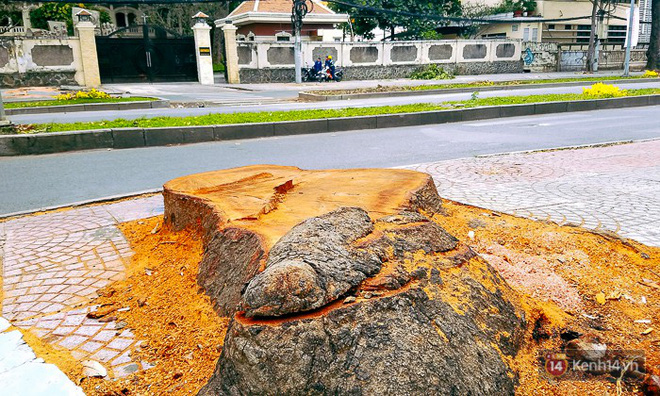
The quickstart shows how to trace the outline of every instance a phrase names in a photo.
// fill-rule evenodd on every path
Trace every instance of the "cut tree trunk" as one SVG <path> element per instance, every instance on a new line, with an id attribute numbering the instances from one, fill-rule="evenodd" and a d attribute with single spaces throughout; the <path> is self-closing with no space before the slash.
<path id="1" fill-rule="evenodd" d="M 233 316 L 214 375 L 199 395 L 282 394 L 514 394 L 517 376 L 509 364 L 518 353 L 527 327 L 518 296 L 484 260 L 442 228 L 443 208 L 433 181 L 428 175 L 412 171 L 367 169 L 353 170 L 305 171 L 292 167 L 254 166 L 189 176 L 168 182 L 164 187 L 166 224 L 175 229 L 192 227 L 204 234 L 205 250 L 197 282 L 214 301 L 219 314 Z"/>

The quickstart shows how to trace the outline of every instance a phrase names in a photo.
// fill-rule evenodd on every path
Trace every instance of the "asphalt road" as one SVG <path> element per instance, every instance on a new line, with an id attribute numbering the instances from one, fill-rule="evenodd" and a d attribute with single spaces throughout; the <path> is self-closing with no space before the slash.
<path id="1" fill-rule="evenodd" d="M 36 156 L 0 158 L 0 215 L 158 188 L 169 179 L 197 172 L 261 163 L 292 165 L 310 169 L 365 167 L 391 167 L 487 154 L 636 139 L 660 138 L 659 106 L 512 118 L 437 125 L 371 130 L 208 143 L 180 146 L 101 151 L 89 151 Z"/>
<path id="2" fill-rule="evenodd" d="M 289 102 L 269 104 L 260 102 L 261 99 L 251 98 L 253 105 L 208 107 L 202 108 L 175 108 L 159 109 L 112 111 L 83 112 L 22 115 L 8 117 L 15 123 L 85 122 L 89 121 L 110 120 L 119 118 L 130 119 L 145 117 L 170 116 L 174 117 L 203 115 L 213 113 L 224 113 L 310 109 L 332 109 L 350 107 L 364 107 L 396 105 L 419 103 L 439 103 L 448 101 L 465 100 L 470 99 L 472 93 L 458 93 L 456 94 L 427 95 L 334 101 L 316 102 Z M 522 96 L 538 94 L 581 93 L 582 87 L 541 88 L 480 92 L 478 97 L 511 96 Z M 627 89 L 660 88 L 660 80 L 659 82 L 641 83 L 617 84 L 621 88 Z M 585 83 L 585 87 L 592 84 Z"/>

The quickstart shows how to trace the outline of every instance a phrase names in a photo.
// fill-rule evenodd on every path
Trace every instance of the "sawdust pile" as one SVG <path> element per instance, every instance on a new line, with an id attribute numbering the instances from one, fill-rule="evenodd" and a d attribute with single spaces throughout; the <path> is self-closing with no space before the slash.
<path id="1" fill-rule="evenodd" d="M 645 351 L 647 372 L 660 373 L 660 279 L 660 248 L 653 248 L 628 240 L 622 240 L 609 233 L 596 233 L 577 227 L 560 227 L 555 224 L 531 221 L 482 209 L 445 201 L 448 217 L 436 216 L 435 220 L 452 234 L 469 245 L 499 271 L 515 290 L 526 295 L 535 305 L 541 304 L 543 310 L 530 312 L 530 322 L 536 324 L 530 327 L 529 343 L 513 362 L 520 376 L 519 394 L 617 394 L 616 380 L 606 375 L 598 377 L 586 375 L 582 381 L 548 380 L 539 361 L 540 351 L 560 348 L 562 344 L 561 334 L 570 330 L 582 333 L 584 338 L 607 344 L 609 349 L 640 350 Z M 620 390 L 625 394 L 637 394 L 640 384 L 630 383 Z"/>
<path id="2" fill-rule="evenodd" d="M 129 311 L 111 313 L 120 321 L 125 321 L 138 340 L 143 340 L 138 350 L 131 353 L 132 360 L 145 362 L 155 367 L 115 381 L 87 378 L 81 384 L 86 394 L 125 395 L 195 394 L 209 379 L 220 353 L 229 320 L 217 316 L 210 301 L 199 289 L 195 282 L 202 253 L 202 242 L 197 236 L 186 230 L 174 233 L 162 228 L 162 217 L 122 224 L 120 228 L 130 242 L 135 253 L 128 271 L 126 280 L 115 283 L 100 291 L 101 296 L 94 303 L 117 307 L 130 307 Z"/>

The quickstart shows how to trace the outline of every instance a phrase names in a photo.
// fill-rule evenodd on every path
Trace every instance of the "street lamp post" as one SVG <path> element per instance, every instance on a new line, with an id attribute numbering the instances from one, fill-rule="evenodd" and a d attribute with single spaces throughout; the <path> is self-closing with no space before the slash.
<path id="1" fill-rule="evenodd" d="M 295 74 L 295 80 L 299 85 L 302 81 L 302 52 L 301 31 L 304 17 L 308 12 L 308 8 L 306 0 L 293 0 L 293 5 L 291 18 L 294 35 L 294 52 Z"/>
<path id="2" fill-rule="evenodd" d="M 627 31 L 627 39 L 625 55 L 624 64 L 624 76 L 629 76 L 630 55 L 633 39 L 633 28 L 634 18 L 635 0 L 630 0 L 630 6 Z"/>

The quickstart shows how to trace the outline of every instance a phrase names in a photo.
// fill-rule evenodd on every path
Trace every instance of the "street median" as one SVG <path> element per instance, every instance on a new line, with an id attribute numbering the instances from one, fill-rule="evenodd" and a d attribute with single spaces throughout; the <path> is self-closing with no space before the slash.
<path id="1" fill-rule="evenodd" d="M 437 95 L 448 94 L 513 90 L 519 90 L 539 88 L 552 88 L 586 86 L 599 81 L 597 80 L 583 80 L 554 83 L 535 83 L 492 85 L 475 86 L 465 82 L 466 87 L 460 87 L 429 89 L 423 89 L 423 85 L 411 89 L 376 92 L 366 92 L 327 94 L 310 91 L 299 92 L 298 96 L 300 100 L 309 102 L 318 101 L 326 101 L 349 100 L 383 98 L 410 96 Z M 609 84 L 630 84 L 639 83 L 658 82 L 658 78 L 631 78 L 627 79 L 602 80 Z"/>
<path id="2" fill-rule="evenodd" d="M 546 114 L 632 107 L 660 105 L 660 94 L 613 98 L 490 106 L 366 116 L 316 119 L 293 121 L 215 125 L 163 127 L 159 128 L 118 128 L 27 134 L 0 135 L 0 156 L 11 156 L 45 154 L 81 150 L 104 149 L 121 149 L 175 145 L 219 141 L 262 138 L 298 135 L 423 125 Z"/>
<path id="3" fill-rule="evenodd" d="M 138 110 L 145 109 L 166 108 L 170 106 L 169 100 L 160 99 L 156 100 L 152 100 L 102 103 L 93 103 L 60 105 L 46 106 L 24 107 L 10 108 L 5 110 L 7 116 L 38 114 L 53 113 L 64 113 L 90 111 L 107 111 Z"/>

